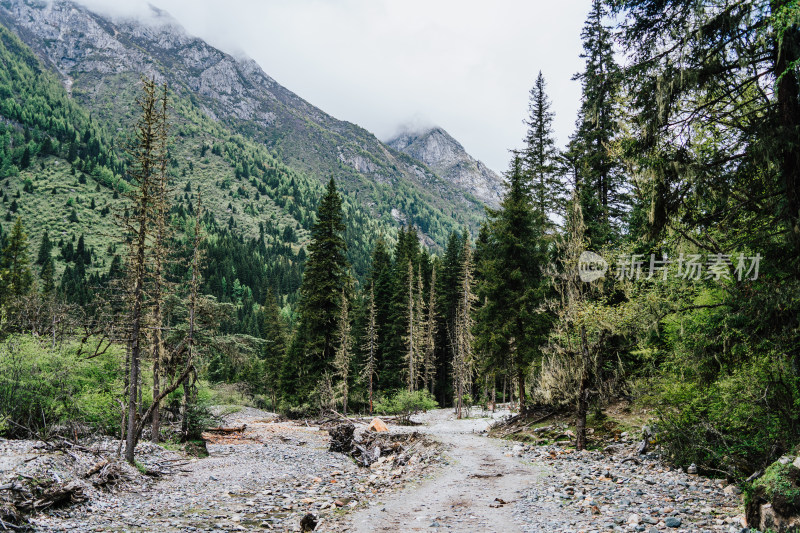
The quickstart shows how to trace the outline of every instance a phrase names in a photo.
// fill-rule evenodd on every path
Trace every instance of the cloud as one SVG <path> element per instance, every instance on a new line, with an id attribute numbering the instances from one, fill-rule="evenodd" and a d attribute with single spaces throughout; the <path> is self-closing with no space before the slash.
<path id="1" fill-rule="evenodd" d="M 152 0 L 153 4 L 169 12 L 187 31 L 230 53 L 248 55 L 281 84 L 335 117 L 359 124 L 386 140 L 406 125 L 441 126 L 462 143 L 469 152 L 499 172 L 507 167 L 509 149 L 519 147 L 525 134 L 528 93 L 540 69 L 546 77 L 556 117 L 555 126 L 559 144 L 564 144 L 573 128 L 580 95 L 579 85 L 570 78 L 582 68 L 579 32 L 589 8 L 589 0 L 565 0 L 555 3 L 543 0 L 506 0 L 497 3 L 480 0 L 266 0 Z M 145 1 L 81 0 L 89 8 L 117 16 L 151 18 Z"/>

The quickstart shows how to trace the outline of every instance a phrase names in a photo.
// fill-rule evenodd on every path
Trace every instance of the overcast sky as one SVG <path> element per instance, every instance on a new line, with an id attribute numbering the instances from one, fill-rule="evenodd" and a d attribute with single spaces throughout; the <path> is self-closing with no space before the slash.
<path id="1" fill-rule="evenodd" d="M 468 152 L 499 172 L 506 170 L 509 159 L 508 150 L 520 146 L 526 129 L 522 122 L 527 112 L 528 93 L 540 69 L 545 76 L 556 115 L 555 124 L 558 145 L 563 145 L 572 131 L 580 95 L 579 84 L 570 78 L 582 69 L 580 31 L 589 7 L 589 0 L 501 0 L 494 2 L 476 0 L 151 0 L 152 4 L 167 11 L 192 34 L 229 53 L 244 54 L 256 60 L 270 77 L 336 118 L 360 124 L 385 141 L 405 127 L 441 126 L 463 144 Z M 92 9 L 120 14 L 142 13 L 144 0 L 127 0 L 121 8 L 119 0 L 81 0 Z"/>

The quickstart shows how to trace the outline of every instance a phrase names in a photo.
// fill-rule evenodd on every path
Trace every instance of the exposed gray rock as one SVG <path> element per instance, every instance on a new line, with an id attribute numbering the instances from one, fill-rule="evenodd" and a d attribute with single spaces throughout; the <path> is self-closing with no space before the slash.
<path id="1" fill-rule="evenodd" d="M 461 144 L 441 128 L 435 127 L 418 132 L 405 132 L 388 141 L 389 146 L 410 156 L 426 165 L 441 177 L 466 190 L 488 205 L 495 207 L 499 205 L 504 192 L 503 179 L 484 164 L 467 153 Z"/>
<path id="2" fill-rule="evenodd" d="M 185 32 L 179 24 L 166 13 L 154 8 L 147 22 L 104 16 L 69 0 L 42 2 L 35 0 L 7 0 L 0 3 L 0 22 L 19 35 L 47 65 L 57 72 L 73 97 L 92 111 L 99 120 L 107 120 L 116 127 L 120 118 L 114 106 L 134 100 L 136 83 L 142 74 L 168 84 L 171 90 L 229 129 L 266 145 L 285 163 L 294 169 L 317 177 L 324 182 L 335 174 L 343 191 L 358 194 L 359 201 L 376 217 L 387 215 L 392 206 L 379 205 L 377 200 L 389 197 L 397 185 L 411 191 L 437 215 L 456 224 L 456 212 L 477 220 L 483 213 L 483 203 L 472 193 L 480 190 L 465 180 L 450 180 L 439 175 L 429 167 L 391 150 L 368 131 L 354 124 L 334 118 L 282 86 L 267 74 L 251 59 L 228 54 Z M 404 212 L 400 218 L 420 224 Z"/>

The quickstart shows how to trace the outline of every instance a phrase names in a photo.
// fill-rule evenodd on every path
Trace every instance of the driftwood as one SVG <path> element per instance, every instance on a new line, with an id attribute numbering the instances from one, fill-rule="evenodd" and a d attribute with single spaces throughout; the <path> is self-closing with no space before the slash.
<path id="1" fill-rule="evenodd" d="M 38 496 L 32 497 L 16 503 L 17 508 L 27 511 L 32 511 L 39 510 L 66 503 L 79 503 L 87 500 L 87 496 L 84 492 L 84 485 L 78 481 L 74 480 L 65 484 L 58 484 L 45 490 Z"/>
<path id="2" fill-rule="evenodd" d="M 209 428 L 204 430 L 204 432 L 215 433 L 227 434 L 236 433 L 243 433 L 247 426 L 248 425 L 244 424 L 239 427 L 223 427 Z"/>
<path id="3" fill-rule="evenodd" d="M 511 431 L 507 431 L 500 435 L 501 438 L 516 434 L 536 424 L 544 421 L 556 414 L 559 411 L 552 411 L 552 412 L 528 422 L 520 427 L 512 430 Z M 521 415 L 516 415 L 504 424 L 506 425 L 510 425 L 521 419 Z"/>

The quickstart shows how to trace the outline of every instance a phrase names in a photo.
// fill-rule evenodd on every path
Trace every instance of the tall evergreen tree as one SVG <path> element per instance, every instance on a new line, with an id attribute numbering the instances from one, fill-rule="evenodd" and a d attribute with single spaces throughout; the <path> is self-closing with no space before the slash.
<path id="1" fill-rule="evenodd" d="M 541 216 L 534 208 L 528 174 L 524 172 L 520 155 L 515 153 L 508 175 L 508 189 L 499 210 L 491 213 L 485 229 L 480 254 L 479 276 L 481 280 L 479 296 L 482 302 L 478 315 L 480 353 L 488 358 L 484 365 L 507 370 L 507 378 L 517 378 L 521 408 L 525 410 L 526 394 L 526 378 L 532 367 L 541 357 L 541 347 L 545 341 L 550 321 L 549 315 L 540 309 L 548 289 L 543 270 L 546 262 L 546 247 Z"/>
<path id="2" fill-rule="evenodd" d="M 620 71 L 614 57 L 611 29 L 605 24 L 608 13 L 604 0 L 592 0 L 592 6 L 581 34 L 583 49 L 581 56 L 586 62 L 584 71 L 573 77 L 582 83 L 582 100 L 577 122 L 577 130 L 570 143 L 567 159 L 573 159 L 576 167 L 578 192 L 587 225 L 587 233 L 592 247 L 598 249 L 611 240 L 619 229 L 618 224 L 623 214 L 624 195 L 620 170 L 609 150 L 618 133 L 616 99 L 619 91 Z"/>
<path id="3" fill-rule="evenodd" d="M 370 286 L 367 323 L 365 335 L 365 344 L 363 348 L 365 353 L 365 359 L 362 374 L 367 379 L 368 387 L 369 415 L 373 413 L 373 397 L 375 381 L 377 370 L 378 331 L 377 330 L 377 308 L 375 302 L 374 282 L 370 282 Z"/>
<path id="4" fill-rule="evenodd" d="M 432 266 L 429 287 L 428 301 L 423 333 L 424 337 L 423 342 L 423 359 L 424 387 L 433 395 L 436 375 L 436 363 L 435 358 L 436 344 L 437 322 L 436 302 L 437 298 L 436 293 L 436 277 L 437 265 L 435 262 Z"/>
<path id="5" fill-rule="evenodd" d="M 546 82 L 540 70 L 534 86 L 530 91 L 529 116 L 525 123 L 528 127 L 523 154 L 525 171 L 530 175 L 534 205 L 549 226 L 550 215 L 562 215 L 564 210 L 565 188 L 559 173 L 559 152 L 555 145 L 553 126 L 554 114 L 551 110 L 551 103 L 546 93 Z"/>
<path id="6" fill-rule="evenodd" d="M 305 267 L 298 310 L 300 317 L 297 331 L 284 366 L 283 379 L 283 390 L 285 395 L 299 399 L 308 398 L 324 374 L 330 370 L 338 343 L 337 327 L 341 305 L 341 296 L 348 277 L 348 264 L 346 260 L 346 245 L 343 235 L 345 228 L 342 211 L 342 200 L 336 188 L 335 180 L 331 179 L 319 205 L 316 222 L 312 229 L 311 241 L 308 247 L 309 255 Z"/>
<path id="7" fill-rule="evenodd" d="M 42 266 L 50 259 L 53 246 L 49 238 L 48 230 L 45 228 L 42 238 L 38 253 L 37 258 L 36 264 Z"/>
<path id="8" fill-rule="evenodd" d="M 272 289 L 268 287 L 259 315 L 259 328 L 260 336 L 265 340 L 262 352 L 262 357 L 264 361 L 265 380 L 271 400 L 273 410 L 277 409 L 277 394 L 279 390 L 280 373 L 284 360 L 286 349 L 286 327 Z"/>
<path id="9" fill-rule="evenodd" d="M 5 302 L 10 298 L 22 296 L 30 290 L 33 278 L 29 265 L 27 238 L 21 218 L 17 217 L 10 233 L 7 238 L 7 243 L 2 252 L 2 257 L 0 263 L 0 275 L 2 275 L 2 286 L 0 286 L 0 302 Z"/>
<path id="10" fill-rule="evenodd" d="M 463 412 L 465 399 L 470 395 L 472 384 L 474 363 L 473 356 L 473 307 L 475 299 L 473 291 L 473 272 L 472 247 L 469 238 L 465 234 L 462 264 L 458 282 L 458 297 L 455 324 L 452 343 L 452 367 L 454 387 L 454 404 L 457 418 L 461 419 Z"/>

